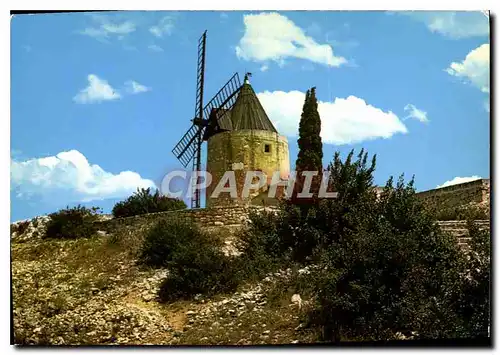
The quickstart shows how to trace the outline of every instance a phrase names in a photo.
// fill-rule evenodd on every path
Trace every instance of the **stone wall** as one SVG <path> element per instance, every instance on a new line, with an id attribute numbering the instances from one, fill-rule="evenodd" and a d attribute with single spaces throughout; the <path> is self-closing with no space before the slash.
<path id="1" fill-rule="evenodd" d="M 240 130 L 217 133 L 208 140 L 207 152 L 207 170 L 212 176 L 212 183 L 206 190 L 206 206 L 210 207 L 240 204 L 246 204 L 253 198 L 263 191 L 251 191 L 248 200 L 242 200 L 242 188 L 244 184 L 247 171 L 261 171 L 267 175 L 267 185 L 269 185 L 275 171 L 280 171 L 280 179 L 287 180 L 290 172 L 289 152 L 287 138 L 274 132 L 254 130 Z M 228 192 L 221 193 L 217 199 L 209 198 L 226 171 L 234 171 L 238 198 L 231 199 Z"/>
<path id="2" fill-rule="evenodd" d="M 201 228 L 209 233 L 214 232 L 222 236 L 227 240 L 231 240 L 235 236 L 235 232 L 242 229 L 248 219 L 250 211 L 260 211 L 264 210 L 271 211 L 276 211 L 275 207 L 269 206 L 265 208 L 256 206 L 234 206 L 230 207 L 220 207 L 197 209 L 191 209 L 147 214 L 130 217 L 104 220 L 99 222 L 99 229 L 111 233 L 123 233 L 125 230 L 127 233 L 144 235 L 147 230 L 160 220 L 172 218 L 181 218 L 195 223 Z M 456 237 L 457 241 L 460 246 L 467 246 L 469 239 L 465 221 L 437 221 L 440 228 Z M 488 220 L 476 221 L 480 229 L 490 229 L 490 224 Z"/>
<path id="3" fill-rule="evenodd" d="M 480 179 L 469 182 L 426 191 L 415 194 L 427 204 L 440 208 L 452 208 L 469 205 L 472 205 L 489 209 L 490 205 L 490 179 Z"/>
<path id="4" fill-rule="evenodd" d="M 261 210 L 264 208 L 252 206 L 232 206 L 230 207 L 221 207 L 193 209 L 153 213 L 123 218 L 115 218 L 99 222 L 99 229 L 111 233 L 115 231 L 125 229 L 133 233 L 142 233 L 160 220 L 174 218 L 178 218 L 193 222 L 205 231 L 215 231 L 220 230 L 232 232 L 240 228 L 247 222 L 250 210 Z M 272 207 L 268 207 L 267 210 L 272 210 Z"/>
<path id="5" fill-rule="evenodd" d="M 203 208 L 197 209 L 190 209 L 153 213 L 123 218 L 116 218 L 101 222 L 99 222 L 101 228 L 110 229 L 124 225 L 134 225 L 138 223 L 147 224 L 155 222 L 162 219 L 177 218 L 191 221 L 202 227 L 208 227 L 230 225 L 240 225 L 246 221 L 248 214 L 248 208 L 243 206 L 235 206 L 233 207 Z"/>

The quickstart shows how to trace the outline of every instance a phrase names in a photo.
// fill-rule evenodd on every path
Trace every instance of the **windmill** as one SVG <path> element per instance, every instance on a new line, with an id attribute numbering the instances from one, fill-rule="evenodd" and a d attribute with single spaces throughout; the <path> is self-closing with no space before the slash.
<path id="1" fill-rule="evenodd" d="M 207 104 L 203 107 L 205 60 L 206 44 L 206 30 L 199 39 L 198 46 L 197 77 L 195 108 L 195 114 L 191 126 L 172 150 L 173 153 L 185 168 L 192 162 L 193 170 L 194 175 L 201 170 L 201 151 L 203 142 L 208 140 L 212 136 L 222 130 L 218 123 L 227 112 L 231 110 L 241 89 L 241 84 L 238 73 L 235 73 Z M 191 208 L 200 208 L 200 192 L 197 188 L 191 198 Z M 192 179 L 193 185 L 199 182 L 199 175 L 196 179 Z M 248 78 L 248 72 L 244 78 Z"/>

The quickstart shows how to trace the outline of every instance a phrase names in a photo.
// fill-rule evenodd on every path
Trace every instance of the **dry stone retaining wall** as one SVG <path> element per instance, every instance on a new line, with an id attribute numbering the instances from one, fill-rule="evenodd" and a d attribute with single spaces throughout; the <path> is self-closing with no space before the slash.
<path id="1" fill-rule="evenodd" d="M 490 179 L 479 179 L 474 181 L 469 182 L 421 192 L 415 194 L 426 203 L 436 207 L 437 208 L 452 208 L 470 205 L 474 205 L 479 207 L 483 207 L 489 209 L 490 203 Z"/>
<path id="2" fill-rule="evenodd" d="M 122 218 L 110 219 L 105 221 L 99 222 L 99 229 L 111 232 L 125 228 L 132 232 L 143 232 L 161 219 L 178 218 L 187 220 L 197 224 L 201 228 L 208 230 L 214 230 L 221 229 L 234 230 L 239 228 L 245 224 L 248 219 L 250 210 L 262 210 L 262 207 L 250 206 L 232 206 L 230 207 L 219 207 L 209 208 L 191 209 L 163 212 L 154 213 Z M 272 207 L 267 207 L 266 210 L 272 210 Z"/>

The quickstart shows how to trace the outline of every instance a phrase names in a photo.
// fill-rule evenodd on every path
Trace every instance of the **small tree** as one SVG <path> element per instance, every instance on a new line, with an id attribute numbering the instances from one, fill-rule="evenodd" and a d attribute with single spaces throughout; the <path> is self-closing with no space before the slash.
<path id="1" fill-rule="evenodd" d="M 297 173 L 296 183 L 292 200 L 297 204 L 310 204 L 312 200 L 308 199 L 302 200 L 297 198 L 297 193 L 302 191 L 304 184 L 305 176 L 301 176 L 303 171 L 317 171 L 319 175 L 313 178 L 311 186 L 311 191 L 313 194 L 313 200 L 316 200 L 321 180 L 321 174 L 323 169 L 322 160 L 323 157 L 321 133 L 321 119 L 318 110 L 318 105 L 316 95 L 315 86 L 307 91 L 299 125 L 299 133 L 298 144 L 299 150 L 295 169 Z"/>
<path id="2" fill-rule="evenodd" d="M 330 175 L 328 184 L 330 190 L 338 193 L 337 198 L 333 199 L 325 199 L 320 202 L 316 218 L 314 222 L 318 229 L 322 230 L 323 236 L 321 246 L 325 247 L 336 241 L 346 235 L 357 226 L 374 217 L 375 211 L 376 194 L 374 190 L 373 181 L 373 175 L 376 165 L 376 154 L 372 157 L 370 166 L 367 165 L 368 157 L 368 153 L 362 149 L 357 156 L 357 160 L 353 162 L 354 150 L 349 153 L 343 163 L 339 152 L 335 152 L 333 160 L 329 165 L 327 169 Z"/>

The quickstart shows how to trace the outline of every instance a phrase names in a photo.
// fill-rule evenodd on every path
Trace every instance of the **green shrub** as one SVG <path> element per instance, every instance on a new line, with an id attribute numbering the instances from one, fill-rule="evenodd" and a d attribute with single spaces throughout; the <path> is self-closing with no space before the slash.
<path id="1" fill-rule="evenodd" d="M 196 247 L 198 245 L 207 246 L 214 245 L 219 246 L 220 242 L 214 238 L 203 232 L 194 224 L 189 221 L 183 220 L 179 218 L 171 218 L 167 219 L 163 219 L 156 223 L 147 233 L 140 251 L 139 262 L 154 267 L 165 267 L 166 263 L 172 260 L 174 254 L 187 249 Z"/>
<path id="2" fill-rule="evenodd" d="M 167 264 L 170 274 L 163 282 L 160 288 L 159 295 L 160 300 L 164 302 L 172 301 L 178 299 L 188 299 L 197 294 L 212 295 L 220 293 L 232 292 L 237 288 L 239 281 L 237 262 L 224 255 L 222 251 L 215 246 L 195 244 L 190 247 L 184 246 L 179 250 L 172 254 L 172 259 Z"/>
<path id="3" fill-rule="evenodd" d="M 138 189 L 136 193 L 129 197 L 124 201 L 118 202 L 113 208 L 112 213 L 115 218 L 132 216 L 150 213 L 184 209 L 188 206 L 181 200 L 160 195 L 158 190 L 151 194 L 151 189 Z"/>
<path id="4" fill-rule="evenodd" d="M 473 221 L 468 221 L 468 227 L 469 235 L 471 239 L 468 244 L 469 246 L 468 257 L 466 263 L 467 276 L 464 280 L 458 301 L 457 311 L 463 319 L 463 333 L 469 337 L 482 336 L 484 337 L 489 335 L 490 314 L 490 279 L 491 265 L 490 261 L 491 249 L 491 236 L 489 230 L 480 230 Z"/>
<path id="5" fill-rule="evenodd" d="M 242 253 L 239 257 L 241 261 L 241 270 L 246 278 L 257 279 L 276 267 L 277 265 L 281 264 L 283 260 L 287 258 L 287 251 L 283 249 L 283 244 L 280 238 L 278 219 L 281 217 L 270 211 L 250 211 L 248 228 L 244 229 L 239 233 L 236 246 Z"/>
<path id="6" fill-rule="evenodd" d="M 359 221 L 343 231 L 323 253 L 321 263 L 327 268 L 318 282 L 318 294 L 316 307 L 310 316 L 313 322 L 321 327 L 324 340 L 338 341 L 348 339 L 378 340 L 389 339 L 398 331 L 420 331 L 419 322 L 423 322 L 427 311 L 427 303 L 420 303 L 438 294 L 432 290 L 431 281 L 441 282 L 437 275 L 442 271 L 434 263 L 436 253 L 442 252 L 441 258 L 446 260 L 446 252 L 451 251 L 451 245 L 441 245 L 442 238 L 432 238 L 430 233 L 421 234 L 428 226 L 425 220 L 418 224 L 418 214 L 408 214 L 413 208 L 410 201 L 411 186 L 403 186 L 401 180 L 394 192 L 390 181 L 386 189 L 387 193 L 378 206 L 374 206 L 371 210 L 377 218 L 370 218 L 366 215 L 358 216 L 354 213 L 346 217 L 347 224 L 353 221 Z M 420 287 L 429 293 L 415 298 L 415 288 L 420 291 Z M 430 273 L 434 273 L 433 279 L 429 279 Z M 417 309 L 422 313 L 413 313 Z"/>
<path id="7" fill-rule="evenodd" d="M 160 221 L 148 232 L 139 256 L 140 262 L 153 267 L 166 267 L 169 271 L 169 275 L 161 285 L 159 293 L 160 300 L 166 302 L 181 298 L 189 298 L 199 293 L 209 295 L 234 290 L 238 283 L 240 266 L 239 262 L 225 255 L 222 251 L 222 241 L 213 236 L 204 233 L 194 224 L 184 220 L 176 219 L 168 219 Z"/>
<path id="8" fill-rule="evenodd" d="M 378 200 L 373 187 L 374 157 L 371 166 L 367 166 L 367 155 L 362 150 L 356 161 L 352 161 L 353 151 L 343 163 L 337 153 L 329 167 L 332 190 L 338 192 L 337 200 L 321 200 L 316 206 L 295 206 L 290 203 L 284 203 L 276 216 L 262 214 L 258 217 L 251 217 L 252 224 L 243 237 L 245 267 L 251 267 L 253 258 L 257 266 L 268 265 L 268 269 L 277 262 L 296 261 L 302 263 L 311 259 L 322 270 L 308 280 L 316 291 L 315 303 L 309 315 L 309 324 L 320 327 L 324 340 L 381 340 L 394 338 L 397 332 L 423 338 L 483 336 L 487 330 L 489 299 L 489 268 L 487 238 L 483 232 L 471 230 L 477 243 L 475 255 L 468 260 L 450 235 L 443 233 L 435 222 L 435 214 L 430 213 L 416 197 L 412 179 L 407 185 L 402 176 L 394 187 L 392 177 Z M 478 216 L 470 213 L 468 218 Z"/>
<path id="9" fill-rule="evenodd" d="M 475 287 L 476 293 L 469 291 L 464 273 L 469 269 L 465 256 L 452 237 L 442 232 L 434 222 L 434 218 L 416 197 L 412 181 L 405 185 L 402 176 L 396 186 L 392 187 L 392 178 L 388 183 L 379 202 L 366 202 L 365 208 L 350 211 L 342 218 L 349 227 L 338 230 L 337 239 L 322 252 L 322 266 L 327 268 L 317 283 L 318 294 L 316 308 L 311 314 L 312 322 L 321 326 L 324 339 L 336 341 L 347 339 L 380 340 L 393 338 L 396 332 L 408 333 L 413 332 L 422 338 L 465 337 L 481 334 L 469 327 L 470 323 L 478 324 L 479 320 L 472 322 L 465 314 L 479 313 L 484 317 L 488 296 L 484 291 L 487 282 Z M 473 286 L 477 284 L 479 277 L 470 274 Z M 472 294 L 475 302 L 467 298 Z M 478 305 L 471 311 L 471 304 Z"/>
<path id="10" fill-rule="evenodd" d="M 95 207 L 87 208 L 79 205 L 75 207 L 63 209 L 49 215 L 50 219 L 46 227 L 46 231 L 43 238 L 66 239 L 86 238 L 92 236 L 97 232 L 97 228 L 94 222 L 98 220 L 98 216 L 99 208 Z"/>

